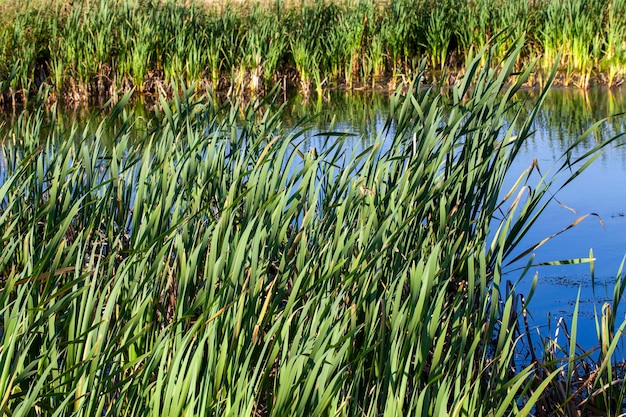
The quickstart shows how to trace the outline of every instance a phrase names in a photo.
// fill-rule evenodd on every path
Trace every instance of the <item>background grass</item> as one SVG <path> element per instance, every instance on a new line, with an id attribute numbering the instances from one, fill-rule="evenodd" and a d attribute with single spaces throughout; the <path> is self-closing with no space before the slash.
<path id="1" fill-rule="evenodd" d="M 12 80 L 4 88 L 4 102 L 22 101 L 42 88 L 52 88 L 53 100 L 62 97 L 74 102 L 96 97 L 116 96 L 134 87 L 139 91 L 155 93 L 170 92 L 175 81 L 204 82 L 214 89 L 239 94 L 265 91 L 276 82 L 296 86 L 306 92 L 337 86 L 395 85 L 414 76 L 423 58 L 429 63 L 425 74 L 429 81 L 452 81 L 439 72 L 445 68 L 452 75 L 463 72 L 477 50 L 497 37 L 499 47 L 496 53 L 501 59 L 516 39 L 525 35 L 525 44 L 516 64 L 520 68 L 538 56 L 542 58 L 534 82 L 542 83 L 556 59 L 562 72 L 557 81 L 584 87 L 596 82 L 613 86 L 623 83 L 626 65 L 626 43 L 623 17 L 626 13 L 625 0 L 601 0 L 593 3 L 579 0 L 523 2 L 510 0 L 486 1 L 447 0 L 443 2 L 396 0 L 385 2 L 372 1 L 234 2 L 226 6 L 220 3 L 163 1 L 107 0 L 67 2 L 62 0 L 35 0 L 17 3 L 4 0 L 0 5 L 0 80 Z"/>

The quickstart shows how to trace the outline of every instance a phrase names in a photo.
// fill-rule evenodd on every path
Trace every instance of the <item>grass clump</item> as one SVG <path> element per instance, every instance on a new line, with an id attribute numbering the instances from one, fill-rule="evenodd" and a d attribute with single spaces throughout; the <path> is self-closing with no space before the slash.
<path id="1" fill-rule="evenodd" d="M 95 0 L 75 2 L 60 0 L 33 1 L 17 4 L 5 0 L 0 5 L 0 80 L 12 82 L 1 92 L 4 105 L 22 103 L 43 88 L 53 89 L 51 99 L 73 103 L 119 96 L 133 88 L 147 94 L 173 94 L 172 87 L 182 81 L 198 85 L 209 84 L 214 91 L 224 91 L 237 96 L 263 93 L 280 80 L 285 88 L 295 86 L 307 94 L 329 88 L 356 88 L 366 86 L 391 86 L 392 91 L 400 81 L 407 83 L 417 73 L 422 58 L 430 63 L 424 74 L 430 83 L 450 83 L 466 70 L 476 51 L 499 38 L 498 58 L 503 58 L 516 39 L 525 35 L 526 43 L 517 63 L 519 69 L 541 56 L 543 65 L 539 66 L 532 83 L 544 83 L 550 68 L 558 57 L 560 68 L 558 83 L 586 88 L 593 84 L 621 85 L 626 61 L 623 34 L 624 0 L 605 0 L 590 2 L 581 0 L 524 2 L 510 0 L 484 1 L 447 0 L 443 2 L 398 0 L 388 2 L 339 0 L 327 2 L 236 2 L 225 8 L 216 3 L 149 0 Z"/>
<path id="2" fill-rule="evenodd" d="M 395 94 L 392 100 L 393 114 L 370 147 L 347 155 L 335 133 L 328 133 L 324 149 L 303 149 L 300 129 L 285 131 L 279 115 L 253 102 L 241 113 L 237 105 L 216 106 L 209 95 L 197 99 L 191 88 L 169 103 L 162 97 L 160 115 L 137 133 L 124 109 L 127 94 L 99 126 L 65 128 L 53 114 L 49 127 L 42 113 L 21 116 L 0 145 L 8 172 L 0 187 L 0 393 L 0 411 L 10 415 L 234 415 L 501 415 L 530 414 L 564 366 L 537 373 L 537 363 L 521 367 L 515 360 L 520 341 L 517 313 L 525 308 L 503 277 L 505 263 L 520 253 L 519 242 L 551 197 L 548 181 L 541 181 L 524 200 L 514 195 L 527 189 L 525 172 L 511 192 L 503 192 L 503 179 L 521 145 L 530 137 L 532 122 L 542 98 L 528 115 L 513 98 L 531 72 L 512 75 L 521 45 L 496 70 L 480 68 L 496 51 L 476 57 L 448 99 L 416 82 L 407 95 Z M 612 376 L 612 351 L 607 349 L 599 372 Z M 101 140 L 107 127 L 115 133 L 111 144 Z"/>

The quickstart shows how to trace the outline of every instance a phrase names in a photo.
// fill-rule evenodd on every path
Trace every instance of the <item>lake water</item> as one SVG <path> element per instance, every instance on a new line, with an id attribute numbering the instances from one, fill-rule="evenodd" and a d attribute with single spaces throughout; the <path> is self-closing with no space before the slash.
<path id="1" fill-rule="evenodd" d="M 591 249 L 594 256 L 595 284 L 593 288 L 589 264 L 566 265 L 533 267 L 519 284 L 518 291 L 528 294 L 533 276 L 537 274 L 537 287 L 530 307 L 531 313 L 530 324 L 544 336 L 554 336 L 557 322 L 563 318 L 569 326 L 580 289 L 578 334 L 581 345 L 588 349 L 597 343 L 594 309 L 600 314 L 603 303 L 613 299 L 613 285 L 622 260 L 626 254 L 626 138 L 620 138 L 605 148 L 604 153 L 581 175 L 556 194 L 557 202 L 551 203 L 519 248 L 519 253 L 545 238 L 566 228 L 582 215 L 594 213 L 574 227 L 549 241 L 534 252 L 534 264 L 574 258 L 588 258 Z M 555 171 L 560 158 L 566 149 L 597 121 L 611 116 L 595 133 L 586 138 L 575 153 L 581 154 L 614 135 L 626 132 L 626 116 L 620 113 L 626 112 L 626 91 L 553 89 L 549 92 L 542 110 L 536 119 L 534 136 L 527 142 L 514 162 L 507 184 L 511 186 L 514 180 L 536 159 L 542 172 Z M 349 147 L 362 148 L 382 127 L 387 117 L 388 99 L 382 94 L 367 93 L 347 95 L 338 93 L 322 101 L 303 102 L 296 98 L 290 109 L 288 124 L 315 112 L 321 114 L 314 123 L 316 128 L 309 132 L 306 147 L 322 147 L 322 140 L 315 137 L 316 132 L 329 130 L 361 133 L 347 142 Z M 520 272 L 517 268 L 526 264 L 527 258 L 510 267 L 506 278 L 517 282 Z M 523 96 L 529 107 L 537 97 L 538 92 L 528 91 Z M 626 307 L 622 306 L 616 313 L 618 325 L 625 317 Z M 529 185 L 533 186 L 538 176 L 530 179 Z M 561 183 L 566 180 L 566 175 L 560 175 Z"/>
<path id="2" fill-rule="evenodd" d="M 580 288 L 580 340 L 585 346 L 597 342 L 594 314 L 594 308 L 600 313 L 603 302 L 613 299 L 613 286 L 617 272 L 626 253 L 626 145 L 626 139 L 620 138 L 606 148 L 605 152 L 581 175 L 556 195 L 560 203 L 574 209 L 575 213 L 558 204 L 552 204 L 526 240 L 533 243 L 565 228 L 582 215 L 594 212 L 597 216 L 590 216 L 576 226 L 550 241 L 536 251 L 535 262 L 544 262 L 563 259 L 588 257 L 591 249 L 595 258 L 595 289 L 592 284 L 589 264 L 537 267 L 538 283 L 532 309 L 535 323 L 542 325 L 550 324 L 554 326 L 561 317 L 571 318 Z M 626 92 L 612 92 L 604 90 L 594 90 L 587 92 L 567 90 L 554 90 L 549 93 L 543 110 L 536 121 L 536 131 L 533 140 L 529 141 L 516 162 L 515 167 L 522 168 L 536 157 L 542 170 L 551 167 L 564 150 L 596 121 L 611 116 L 598 132 L 584 141 L 581 151 L 590 149 L 600 142 L 614 135 L 626 132 L 626 116 L 618 114 L 626 111 Z M 622 306 L 616 314 L 618 324 L 625 318 L 626 309 Z M 520 289 L 525 290 L 530 284 L 524 281 Z"/>
<path id="3" fill-rule="evenodd" d="M 554 326 L 561 317 L 570 322 L 579 290 L 580 294 L 580 319 L 579 332 L 582 345 L 592 347 L 596 342 L 594 318 L 594 307 L 599 312 L 604 302 L 612 298 L 613 284 L 621 262 L 626 253 L 626 139 L 619 139 L 605 149 L 604 153 L 580 176 L 557 194 L 558 203 L 551 204 L 520 246 L 520 251 L 565 228 L 583 214 L 594 213 L 575 227 L 553 239 L 535 251 L 535 264 L 564 259 L 588 257 L 591 248 L 595 258 L 595 289 L 592 285 L 589 264 L 533 267 L 519 285 L 519 291 L 528 292 L 533 274 L 538 276 L 537 288 L 531 304 L 531 323 L 545 335 L 554 335 Z M 626 132 L 626 116 L 618 114 L 626 110 L 626 90 L 614 92 L 602 89 L 588 91 L 553 89 L 548 95 L 544 106 L 535 123 L 535 135 L 525 145 L 515 161 L 508 180 L 509 185 L 536 159 L 542 172 L 547 172 L 570 145 L 591 125 L 602 118 L 612 116 L 598 131 L 583 142 L 578 152 L 583 152 L 615 134 Z M 284 121 L 289 126 L 313 114 L 320 115 L 311 122 L 312 128 L 305 135 L 304 149 L 323 146 L 323 140 L 315 135 L 319 132 L 334 131 L 355 134 L 345 142 L 347 147 L 354 149 L 363 148 L 373 141 L 384 124 L 388 114 L 389 100 L 387 94 L 371 93 L 331 93 L 323 99 L 306 101 L 298 96 L 290 101 Z M 516 282 L 524 261 L 510 267 L 506 278 Z M 521 98 L 531 105 L 537 94 L 529 90 Z M 620 323 L 623 318 L 626 308 L 622 307 L 616 314 Z M 4 171 L 0 160 L 0 183 Z"/>

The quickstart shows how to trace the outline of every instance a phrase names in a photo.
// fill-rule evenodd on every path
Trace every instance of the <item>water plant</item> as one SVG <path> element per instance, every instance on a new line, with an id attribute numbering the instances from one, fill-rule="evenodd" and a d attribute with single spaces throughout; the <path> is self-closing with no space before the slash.
<path id="1" fill-rule="evenodd" d="M 355 78 L 359 80 L 362 62 L 363 48 L 368 35 L 369 21 L 367 17 L 365 6 L 357 8 L 357 13 L 342 13 L 339 22 L 340 27 L 338 30 L 343 42 L 340 42 L 340 50 L 344 51 L 340 56 L 344 66 L 343 77 L 349 89 L 352 89 L 355 83 Z"/>
<path id="2" fill-rule="evenodd" d="M 621 64 L 626 61 L 626 47 L 623 41 L 623 34 L 626 29 L 626 24 L 621 17 L 626 10 L 626 1 L 619 0 L 613 2 L 608 6 L 606 24 L 605 54 L 603 60 L 603 65 L 608 68 L 608 85 L 611 87 L 623 81 L 624 71 Z"/>
<path id="3" fill-rule="evenodd" d="M 251 13 L 248 30 L 242 43 L 241 62 L 242 70 L 250 77 L 249 86 L 250 90 L 256 92 L 270 88 L 278 79 L 279 75 L 277 71 L 285 58 L 288 46 L 286 30 L 283 26 L 283 21 L 276 15 L 267 15 L 258 6 Z"/>
<path id="4" fill-rule="evenodd" d="M 602 32 L 605 13 L 607 9 L 607 2 L 601 2 L 589 3 L 577 0 L 569 0 L 564 2 L 549 2 L 543 13 L 543 24 L 541 41 L 543 48 L 546 65 L 550 66 L 558 54 L 560 54 L 561 64 L 566 70 L 566 84 L 571 83 L 573 75 L 577 75 L 579 79 L 577 83 L 586 88 L 589 84 L 591 70 L 598 67 L 598 63 L 602 55 L 602 38 L 597 35 Z"/>
<path id="5" fill-rule="evenodd" d="M 552 197 L 549 178 L 525 185 L 526 171 L 511 190 L 503 190 L 503 179 L 520 147 L 532 134 L 532 124 L 543 95 L 528 114 L 513 97 L 533 69 L 514 75 L 520 42 L 503 63 L 491 61 L 495 50 L 479 53 L 448 98 L 422 85 L 419 76 L 406 94 L 399 91 L 392 98 L 392 115 L 365 148 L 347 152 L 341 145 L 341 135 L 331 132 L 318 136 L 324 146 L 304 148 L 301 128 L 284 129 L 271 101 L 254 101 L 242 110 L 235 102 L 217 106 L 210 94 L 196 95 L 194 86 L 185 88 L 170 102 L 160 97 L 159 114 L 140 130 L 124 107 L 131 94 L 126 94 L 101 123 L 80 128 L 63 124 L 57 114 L 23 114 L 0 144 L 7 172 L 0 187 L 0 352 L 0 410 L 10 415 L 237 415 L 505 415 L 529 415 L 550 386 L 566 368 L 560 365 L 540 375 L 535 365 L 515 366 L 515 353 L 520 344 L 517 314 L 525 309 L 504 277 L 506 263 L 527 256 L 520 240 Z M 576 160 L 566 157 L 562 172 L 575 178 L 598 149 Z M 602 361 L 602 375 L 613 375 L 610 348 Z M 102 139 L 107 128 L 113 136 L 109 144 Z M 619 401 L 621 392 L 602 391 Z M 528 199 L 516 197 L 531 187 Z"/>
<path id="6" fill-rule="evenodd" d="M 424 32 L 425 6 L 424 2 L 395 1 L 391 3 L 387 13 L 383 14 L 383 21 L 380 26 L 381 36 L 384 40 L 385 47 L 389 56 L 390 64 L 392 72 L 392 76 L 396 77 L 399 71 L 404 72 L 408 70 L 408 58 L 414 56 L 418 51 L 418 45 L 424 41 L 424 36 L 421 34 Z"/>
<path id="7" fill-rule="evenodd" d="M 482 0 L 469 2 L 459 2 L 458 7 L 453 18 L 460 20 L 454 24 L 456 37 L 458 42 L 458 49 L 460 55 L 468 57 L 472 55 L 471 49 L 479 50 L 484 47 L 494 34 L 490 32 L 493 28 L 494 15 L 496 11 L 494 7 L 495 3 Z"/>
<path id="8" fill-rule="evenodd" d="M 518 68 L 541 55 L 543 65 L 536 69 L 537 80 L 545 79 L 559 51 L 563 74 L 557 81 L 586 88 L 594 82 L 620 84 L 623 77 L 623 0 L 604 0 L 591 3 L 580 0 L 525 2 L 499 0 L 495 2 L 448 0 L 444 2 L 395 0 L 384 5 L 373 0 L 350 1 L 346 0 L 290 2 L 234 3 L 228 8 L 209 2 L 180 3 L 173 0 L 93 0 L 77 2 L 34 0 L 16 5 L 3 2 L 0 23 L 0 79 L 7 79 L 13 67 L 19 63 L 9 91 L 3 98 L 18 103 L 36 94 L 41 86 L 55 86 L 53 100 L 65 98 L 70 102 L 85 101 L 99 95 L 118 96 L 131 88 L 153 94 L 160 90 L 172 94 L 173 82 L 183 79 L 186 83 L 211 84 L 213 89 L 247 94 L 250 90 L 269 90 L 276 80 L 303 88 L 318 90 L 344 84 L 349 88 L 369 84 L 381 76 L 390 76 L 394 84 L 415 74 L 423 57 L 430 59 L 426 75 L 431 77 L 444 69 L 457 74 L 463 72 L 477 50 L 498 34 L 506 33 L 499 42 L 498 57 L 503 58 L 516 39 L 525 34 L 526 43 L 518 63 Z"/>
<path id="9" fill-rule="evenodd" d="M 162 51 L 162 63 L 165 80 L 167 84 L 171 85 L 179 79 L 200 80 L 205 79 L 205 72 L 208 66 L 208 56 L 206 52 L 209 42 L 208 34 L 204 26 L 204 15 L 198 11 L 195 5 L 181 9 L 170 3 L 162 12 L 156 15 L 157 22 L 155 26 L 160 28 L 167 27 L 170 34 L 166 39 L 163 46 L 156 49 Z"/>
<path id="10" fill-rule="evenodd" d="M 449 29 L 452 27 L 451 23 L 454 19 L 455 11 L 452 6 L 452 2 L 444 2 L 442 5 L 437 2 L 433 2 L 430 6 L 428 17 L 425 30 L 425 43 L 422 44 L 433 68 L 437 70 L 443 70 L 445 65 L 452 37 L 452 33 Z"/>

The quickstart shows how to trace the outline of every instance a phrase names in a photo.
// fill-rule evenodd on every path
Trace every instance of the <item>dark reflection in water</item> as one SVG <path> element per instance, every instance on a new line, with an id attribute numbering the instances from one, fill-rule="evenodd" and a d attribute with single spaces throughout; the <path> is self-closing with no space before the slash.
<path id="1" fill-rule="evenodd" d="M 588 347 L 595 343 L 594 307 L 600 312 L 603 302 L 612 298 L 613 282 L 626 250 L 626 139 L 621 139 L 614 142 L 584 173 L 556 195 L 561 205 L 554 203 L 544 212 L 519 249 L 523 250 L 546 237 L 562 230 L 585 213 L 596 213 L 572 229 L 550 241 L 535 252 L 535 263 L 574 258 L 588 257 L 591 249 L 595 258 L 595 288 L 592 284 L 589 264 L 532 268 L 518 288 L 523 292 L 528 291 L 532 275 L 538 273 L 538 284 L 531 306 L 534 323 L 542 328 L 552 323 L 552 329 L 559 317 L 571 318 L 577 296 L 580 288 L 580 323 L 579 332 L 582 343 Z M 626 131 L 626 117 L 622 113 L 626 111 L 626 90 L 614 92 L 603 89 L 593 89 L 588 91 L 553 89 L 547 96 L 542 110 L 536 119 L 534 136 L 526 143 L 513 166 L 507 183 L 510 187 L 516 178 L 536 159 L 542 172 L 547 173 L 570 145 L 584 132 L 599 120 L 611 116 L 600 128 L 584 139 L 576 153 L 580 154 L 612 136 Z M 316 134 L 331 131 L 350 134 L 345 142 L 346 152 L 365 148 L 376 140 L 387 118 L 390 98 L 385 94 L 368 92 L 333 92 L 320 99 L 305 100 L 296 96 L 288 102 L 283 120 L 286 126 L 302 125 L 302 120 L 318 115 L 304 124 L 311 128 L 303 134 L 303 150 L 324 147 L 325 139 Z M 134 113 L 140 116 L 132 121 L 136 129 L 149 129 L 151 114 L 138 102 Z M 528 112 L 539 94 L 534 91 L 526 91 L 516 98 L 526 103 Z M 79 121 L 90 120 L 91 125 L 97 125 L 102 119 L 101 114 L 77 114 Z M 0 184 L 4 181 L 6 162 L 0 154 Z M 60 122 L 69 125 L 76 117 L 69 114 L 60 115 Z M 514 282 L 520 274 L 513 265 L 507 277 Z M 626 308 L 622 307 L 617 313 L 618 322 L 623 319 Z M 7 133 L 0 128 L 0 140 Z M 531 179 L 530 185 L 540 177 L 536 176 Z"/>

